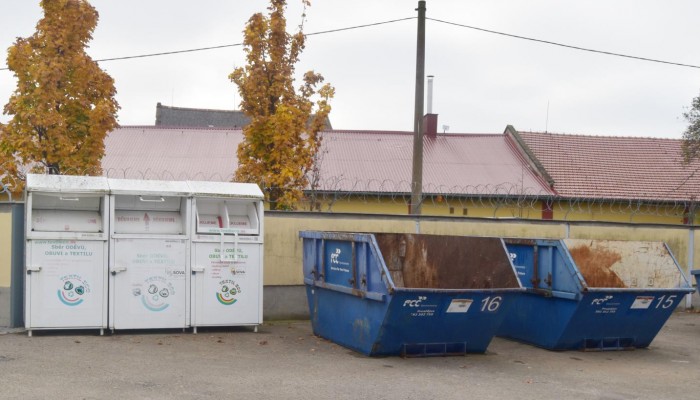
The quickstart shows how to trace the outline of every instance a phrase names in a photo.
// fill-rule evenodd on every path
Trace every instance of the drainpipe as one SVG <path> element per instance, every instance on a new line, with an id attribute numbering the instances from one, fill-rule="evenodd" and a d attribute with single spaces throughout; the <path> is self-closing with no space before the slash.
<path id="1" fill-rule="evenodd" d="M 687 268 L 688 274 L 690 274 L 690 270 L 692 270 L 694 265 L 694 227 L 689 227 L 688 251 L 688 255 Z M 692 299 L 693 293 L 686 295 L 686 309 L 692 308 Z M 691 278 L 692 280 L 692 275 Z"/>

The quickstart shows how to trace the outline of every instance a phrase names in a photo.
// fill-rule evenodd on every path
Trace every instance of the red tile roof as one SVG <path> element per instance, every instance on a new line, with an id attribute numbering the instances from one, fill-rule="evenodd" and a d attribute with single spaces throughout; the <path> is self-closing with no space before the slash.
<path id="1" fill-rule="evenodd" d="M 121 127 L 110 133 L 105 142 L 106 154 L 103 160 L 104 174 L 112 177 L 183 180 L 188 179 L 219 181 L 230 181 L 237 164 L 236 149 L 242 138 L 241 130 L 222 129 L 142 127 Z M 425 139 L 423 179 L 424 193 L 467 195 L 526 195 L 549 196 L 555 194 L 540 177 L 535 174 L 510 138 L 501 134 L 475 134 L 463 135 L 449 134 Z M 345 131 L 323 131 L 321 171 L 319 190 L 348 192 L 411 193 L 413 133 L 408 132 Z"/>
<path id="2" fill-rule="evenodd" d="M 529 132 L 518 132 L 521 137 L 555 182 L 554 189 L 563 197 L 648 200 L 696 200 L 700 190 L 700 160 L 687 165 L 682 164 L 681 140 L 652 138 L 590 136 Z"/>

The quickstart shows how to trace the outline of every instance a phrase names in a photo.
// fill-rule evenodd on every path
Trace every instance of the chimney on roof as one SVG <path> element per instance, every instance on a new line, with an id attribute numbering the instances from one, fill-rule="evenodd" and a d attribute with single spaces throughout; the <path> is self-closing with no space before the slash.
<path id="1" fill-rule="evenodd" d="M 156 114 L 156 118 L 155 125 L 161 125 L 162 121 L 162 113 L 161 108 L 162 110 L 162 105 L 159 101 L 157 104 Z"/>
<path id="2" fill-rule="evenodd" d="M 423 127 L 425 136 L 432 139 L 436 138 L 437 134 L 438 116 L 437 114 L 426 114 L 423 118 Z"/>
<path id="3" fill-rule="evenodd" d="M 433 75 L 429 75 L 427 76 L 428 80 L 427 87 L 428 88 L 427 99 L 427 114 L 432 114 L 432 109 L 433 87 L 433 81 L 434 77 Z"/>
<path id="4" fill-rule="evenodd" d="M 427 92 L 427 114 L 423 118 L 423 127 L 425 136 L 432 139 L 436 138 L 437 134 L 437 129 L 438 115 L 432 113 L 433 84 L 434 75 L 428 75 Z"/>

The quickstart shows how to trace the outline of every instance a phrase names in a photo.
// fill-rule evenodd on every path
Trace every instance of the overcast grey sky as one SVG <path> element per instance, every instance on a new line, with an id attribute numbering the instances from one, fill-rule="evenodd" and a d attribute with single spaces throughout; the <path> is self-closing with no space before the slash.
<path id="1" fill-rule="evenodd" d="M 433 111 L 439 115 L 438 126 L 448 125 L 450 133 L 501 133 L 509 123 L 518 129 L 569 133 L 680 138 L 686 125 L 680 114 L 700 92 L 700 69 L 671 66 L 589 53 L 480 32 L 429 20 L 427 24 L 426 73 L 435 75 Z M 427 0 L 427 17 L 582 47 L 696 65 L 700 65 L 697 41 L 700 36 L 700 2 L 691 0 L 592 0 L 584 2 L 545 0 Z M 390 130 L 413 130 L 415 66 L 416 19 L 384 25 L 309 37 L 297 72 L 315 69 L 337 88 L 330 119 L 335 129 Z M 92 0 L 101 17 L 88 52 L 94 59 L 99 59 L 239 43 L 247 19 L 255 12 L 264 11 L 268 3 L 262 0 L 198 0 Z M 219 109 L 235 109 L 239 100 L 235 85 L 226 78 L 233 68 L 244 63 L 243 47 L 231 47 L 218 50 L 100 63 L 116 81 L 120 106 L 119 121 L 122 125 L 154 125 L 156 102 L 174 106 Z M 416 16 L 417 0 L 312 0 L 312 6 L 307 12 L 306 33 Z M 0 48 L 3 52 L 1 66 L 5 67 L 6 50 L 18 36 L 30 36 L 42 14 L 38 0 L 0 0 Z M 11 71 L 0 71 L 0 102 L 3 106 L 16 86 Z M 300 0 L 289 0 L 288 17 L 290 31 L 299 24 L 301 12 Z M 0 114 L 0 123 L 10 118 Z"/>

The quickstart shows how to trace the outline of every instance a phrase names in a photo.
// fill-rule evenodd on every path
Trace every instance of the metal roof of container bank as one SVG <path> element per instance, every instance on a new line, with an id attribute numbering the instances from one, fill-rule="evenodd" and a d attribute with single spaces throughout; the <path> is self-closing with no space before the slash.
<path id="1" fill-rule="evenodd" d="M 64 193 L 107 193 L 109 190 L 108 181 L 103 177 L 81 176 L 34 174 L 27 175 L 26 191 L 34 191 Z"/>
<path id="2" fill-rule="evenodd" d="M 139 179 L 230 181 L 237 166 L 236 149 L 242 138 L 242 131 L 237 129 L 169 128 L 148 126 L 144 127 L 120 127 L 109 134 L 105 142 L 106 154 L 102 162 L 104 174 L 110 177 Z M 530 164 L 515 142 L 505 134 L 447 134 L 425 139 L 423 185 L 425 194 L 482 195 L 552 196 L 556 194 Z M 401 132 L 333 130 L 322 132 L 323 140 L 320 157 L 320 177 L 316 190 L 370 193 L 411 193 L 413 132 Z"/>

